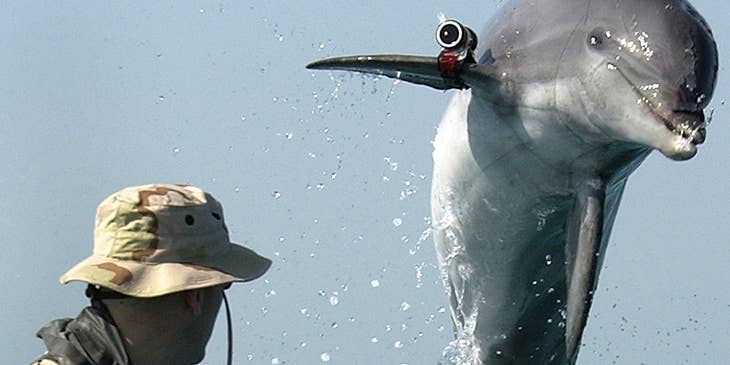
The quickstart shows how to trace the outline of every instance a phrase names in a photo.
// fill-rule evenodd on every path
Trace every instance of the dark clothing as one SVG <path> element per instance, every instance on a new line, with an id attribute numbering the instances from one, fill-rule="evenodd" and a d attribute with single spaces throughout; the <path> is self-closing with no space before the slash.
<path id="1" fill-rule="evenodd" d="M 112 319 L 101 302 L 92 301 L 92 306 L 86 307 L 75 319 L 67 318 L 51 321 L 37 332 L 37 336 L 43 340 L 47 348 L 47 352 L 36 360 L 34 364 L 44 360 L 50 360 L 60 365 L 130 365 L 120 334 Z"/>

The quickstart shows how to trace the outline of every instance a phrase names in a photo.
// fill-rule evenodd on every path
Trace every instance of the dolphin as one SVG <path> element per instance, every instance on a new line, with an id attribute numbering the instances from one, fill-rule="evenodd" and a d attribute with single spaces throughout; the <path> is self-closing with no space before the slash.
<path id="1" fill-rule="evenodd" d="M 454 21 L 441 22 L 436 36 L 443 49 L 438 57 L 399 55 L 372 55 L 332 58 L 311 63 L 307 68 L 354 71 L 383 75 L 442 90 L 456 89 L 434 138 L 431 208 L 436 251 L 449 293 L 456 338 L 444 351 L 443 364 L 575 364 L 610 234 L 627 179 L 653 149 L 674 160 L 690 160 L 707 137 L 704 111 L 713 95 L 718 71 L 718 52 L 710 27 L 692 5 L 684 0 L 512 0 L 504 3 L 477 39 L 476 33 Z"/>

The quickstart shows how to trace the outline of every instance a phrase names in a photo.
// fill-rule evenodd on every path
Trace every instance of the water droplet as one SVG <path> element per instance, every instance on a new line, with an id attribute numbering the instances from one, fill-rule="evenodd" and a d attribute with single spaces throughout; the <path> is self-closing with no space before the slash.
<path id="1" fill-rule="evenodd" d="M 380 286 L 380 282 L 377 280 L 371 280 L 372 281 L 370 283 L 371 287 L 375 288 Z"/>
<path id="2" fill-rule="evenodd" d="M 329 353 L 326 352 L 321 354 L 320 358 L 322 362 L 326 362 L 330 361 L 330 357 Z"/>
<path id="3" fill-rule="evenodd" d="M 545 256 L 546 264 L 548 266 L 550 266 L 552 264 L 552 260 L 551 255 L 549 255 L 549 254 Z"/>
<path id="4" fill-rule="evenodd" d="M 377 337 L 372 337 L 371 340 L 372 343 L 378 343 L 379 341 Z"/>
<path id="5" fill-rule="evenodd" d="M 400 349 L 403 348 L 403 343 L 400 341 L 395 341 L 394 344 L 394 348 Z"/>
<path id="6" fill-rule="evenodd" d="M 274 191 L 273 190 L 272 195 L 274 198 L 275 199 L 279 199 L 281 197 L 281 193 L 278 191 Z"/>
<path id="7" fill-rule="evenodd" d="M 339 300 L 337 296 L 331 296 L 329 299 L 330 304 L 333 306 L 335 306 L 339 304 Z"/>
<path id="8" fill-rule="evenodd" d="M 399 227 L 402 223 L 402 219 L 398 218 L 394 218 L 396 219 L 393 219 L 392 223 L 395 227 Z"/>
<path id="9" fill-rule="evenodd" d="M 272 358 L 271 363 L 272 365 L 276 365 L 280 364 L 280 360 L 277 358 Z"/>
<path id="10" fill-rule="evenodd" d="M 402 311 L 406 311 L 411 308 L 410 304 L 404 301 L 404 302 L 401 303 L 400 308 Z"/>
<path id="11" fill-rule="evenodd" d="M 174 147 L 173 149 L 173 153 L 176 154 L 178 154 L 180 152 L 180 148 L 178 147 Z"/>

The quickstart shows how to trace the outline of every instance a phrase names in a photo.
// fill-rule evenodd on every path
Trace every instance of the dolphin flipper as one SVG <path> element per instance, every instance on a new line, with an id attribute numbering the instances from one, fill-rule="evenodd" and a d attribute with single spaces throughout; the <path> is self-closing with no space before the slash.
<path id="1" fill-rule="evenodd" d="M 599 266 L 604 223 L 604 213 L 606 198 L 606 185 L 601 179 L 590 179 L 581 183 L 578 188 L 573 208 L 566 225 L 567 294 L 566 327 L 566 354 L 570 364 L 574 364 L 578 353 L 578 348 L 584 328 L 586 324 L 597 280 Z"/>

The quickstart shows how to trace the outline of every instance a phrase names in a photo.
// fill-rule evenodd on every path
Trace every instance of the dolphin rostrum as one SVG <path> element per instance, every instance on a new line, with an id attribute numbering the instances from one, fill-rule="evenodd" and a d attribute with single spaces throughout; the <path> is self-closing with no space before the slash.
<path id="1" fill-rule="evenodd" d="M 706 136 L 704 112 L 715 88 L 719 56 L 709 25 L 686 0 L 512 0 L 505 3 L 480 36 L 453 20 L 440 23 L 436 36 L 443 49 L 438 57 L 391 55 L 356 56 L 327 59 L 307 65 L 311 69 L 347 70 L 384 75 L 439 89 L 458 89 L 443 117 L 433 144 L 432 222 L 438 259 L 447 279 L 456 338 L 445 350 L 443 362 L 453 364 L 575 364 L 609 236 L 628 177 L 654 148 L 673 160 L 691 159 Z"/>

